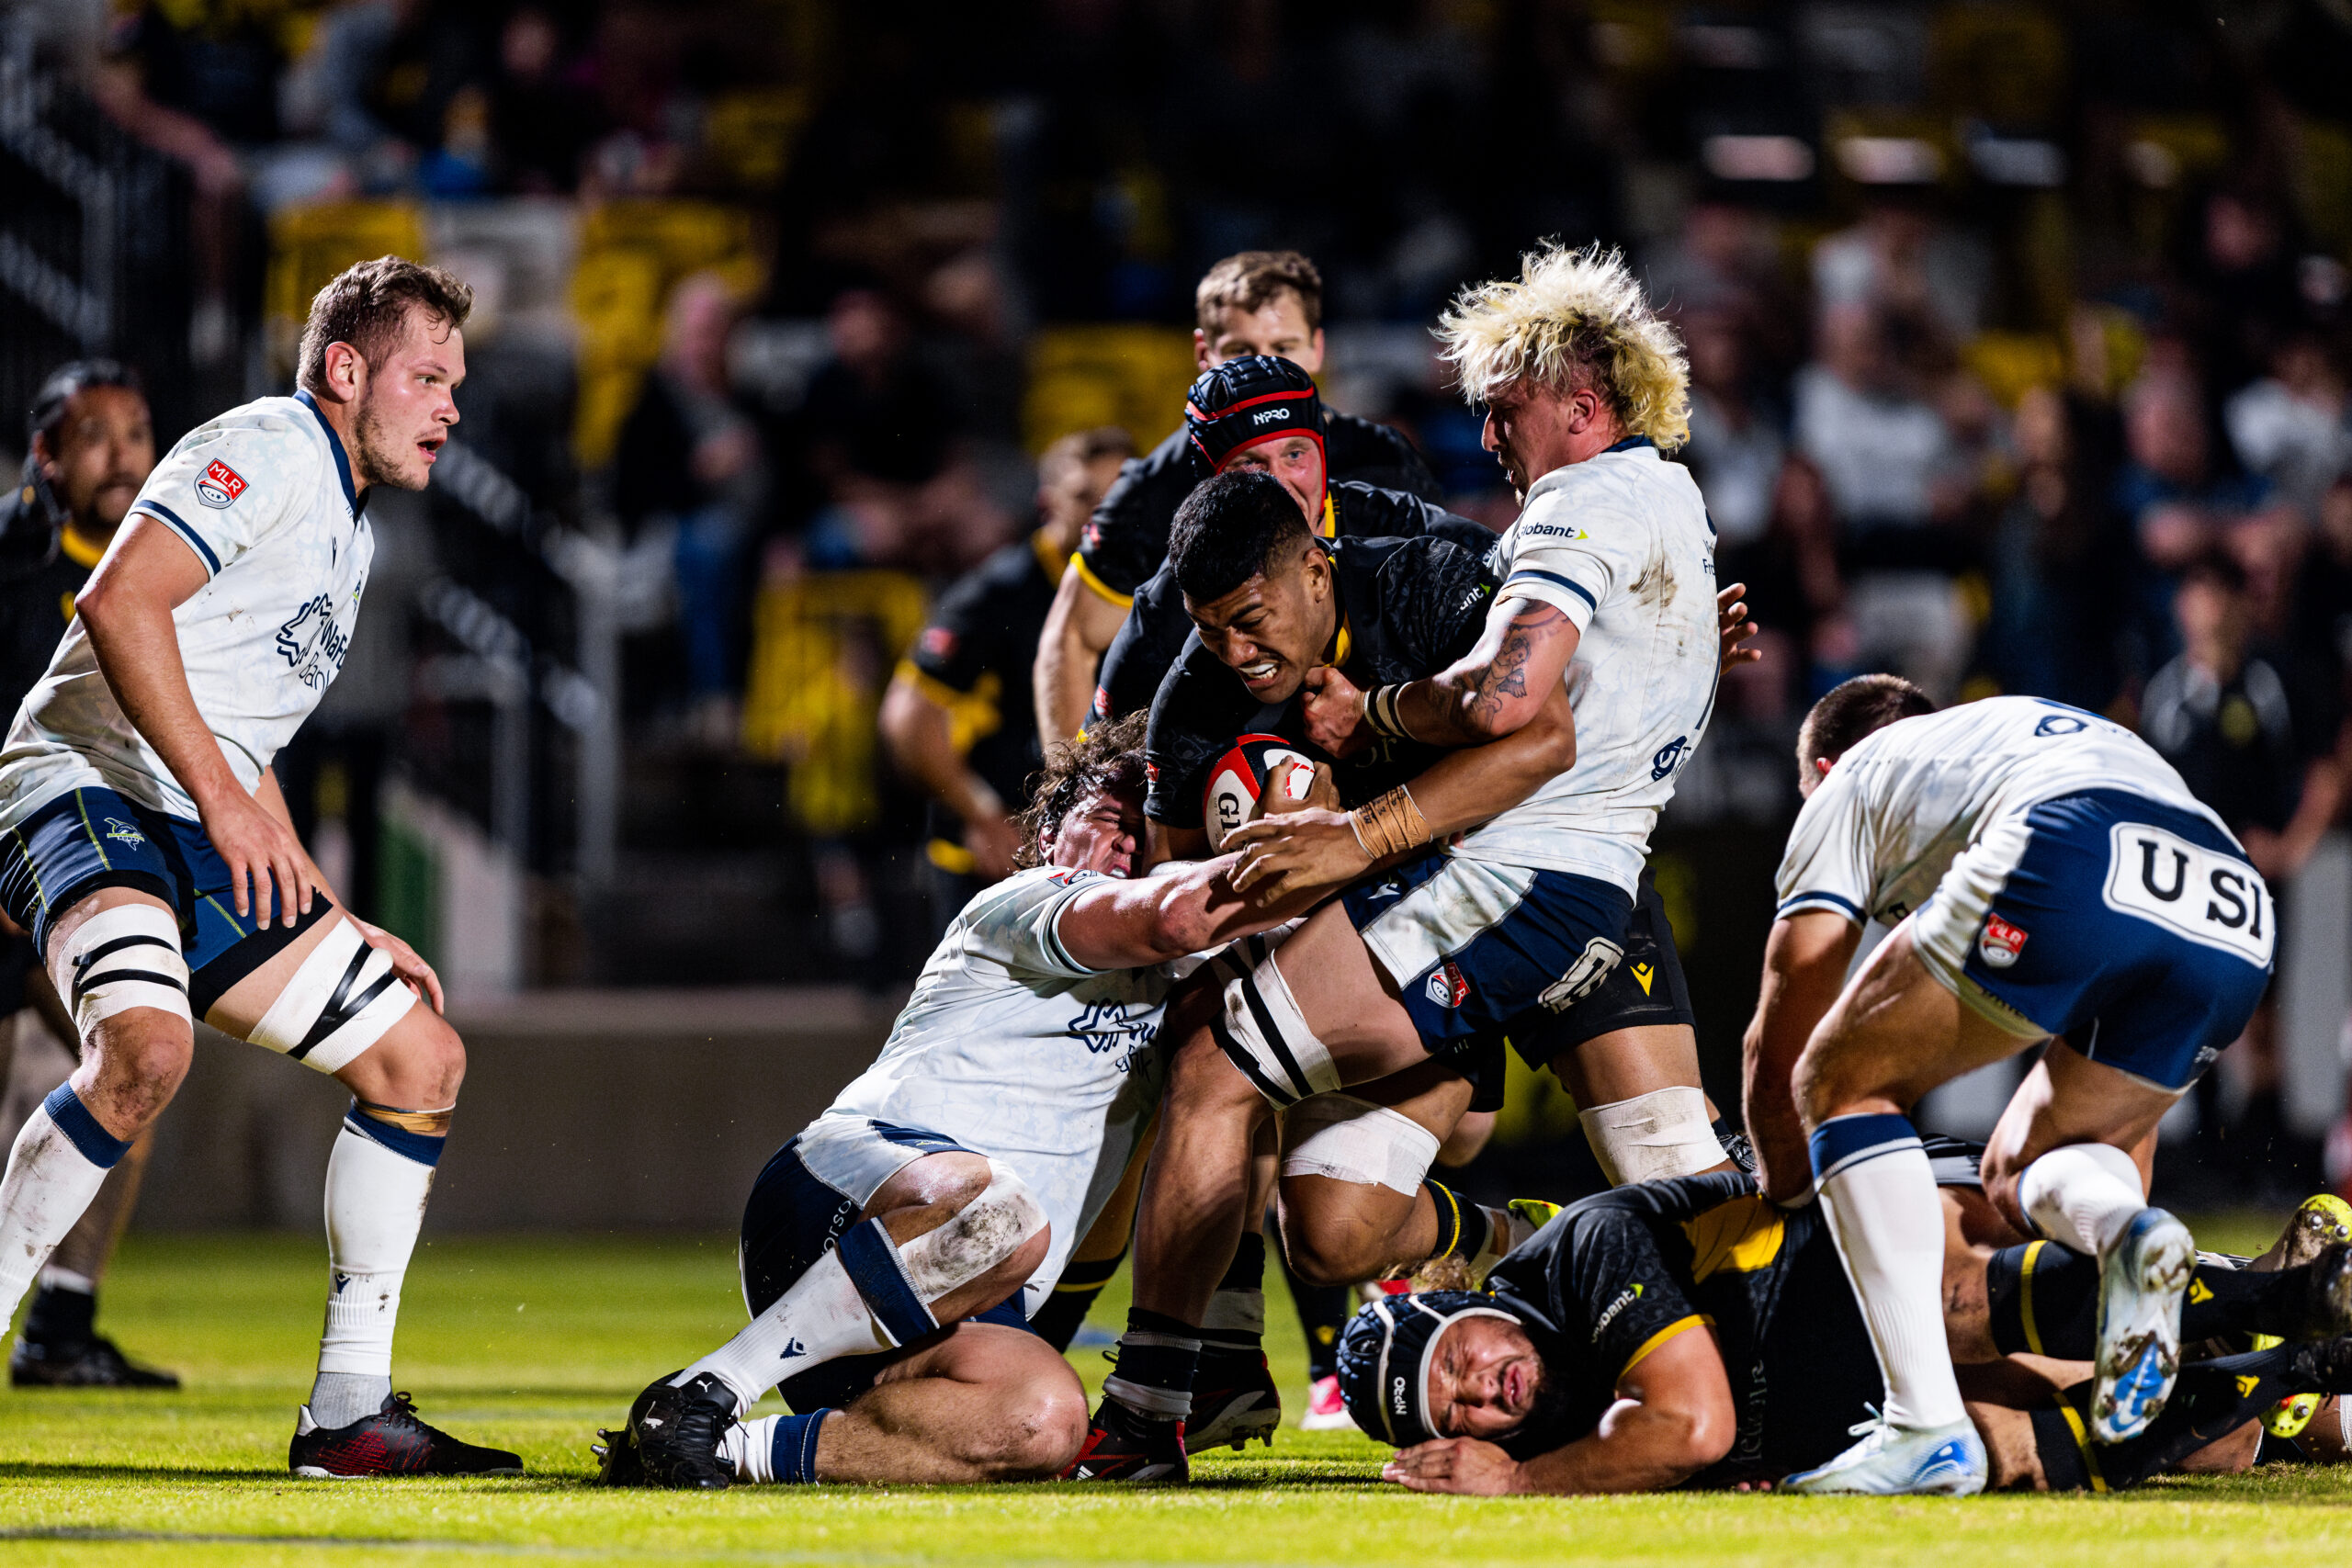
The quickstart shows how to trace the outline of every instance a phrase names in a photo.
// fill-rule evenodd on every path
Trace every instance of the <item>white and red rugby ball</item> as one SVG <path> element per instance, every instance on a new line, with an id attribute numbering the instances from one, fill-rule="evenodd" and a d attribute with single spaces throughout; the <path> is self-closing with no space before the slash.
<path id="1" fill-rule="evenodd" d="M 1203 801 L 1204 824 L 1213 850 L 1220 845 L 1227 832 L 1262 815 L 1269 777 L 1286 761 L 1302 764 L 1284 774 L 1282 785 L 1284 802 L 1294 805 L 1306 800 L 1315 784 L 1315 761 L 1277 736 L 1252 733 L 1240 736 L 1210 769 Z"/>

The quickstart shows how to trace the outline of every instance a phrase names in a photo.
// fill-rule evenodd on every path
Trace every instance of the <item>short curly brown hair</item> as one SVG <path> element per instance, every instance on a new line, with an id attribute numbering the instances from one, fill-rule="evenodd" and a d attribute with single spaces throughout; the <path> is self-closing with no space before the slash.
<path id="1" fill-rule="evenodd" d="M 428 323 L 454 330 L 464 327 L 473 304 L 471 287 L 444 270 L 390 254 L 351 265 L 322 287 L 313 298 L 298 349 L 297 386 L 317 392 L 324 390 L 323 354 L 331 344 L 343 341 L 356 350 L 372 371 L 401 341 L 412 310 L 423 312 Z"/>
<path id="2" fill-rule="evenodd" d="M 1036 775 L 1029 807 L 1014 818 L 1023 837 L 1014 857 L 1017 863 L 1029 868 L 1044 863 L 1051 840 L 1070 811 L 1104 792 L 1141 790 L 1147 779 L 1142 750 L 1148 714 L 1137 711 L 1120 719 L 1091 725 L 1074 740 L 1052 747 L 1043 772 Z"/>

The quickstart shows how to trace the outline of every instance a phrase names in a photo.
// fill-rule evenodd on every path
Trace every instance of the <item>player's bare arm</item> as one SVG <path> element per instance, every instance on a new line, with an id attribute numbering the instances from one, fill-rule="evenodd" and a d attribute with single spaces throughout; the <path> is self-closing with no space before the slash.
<path id="1" fill-rule="evenodd" d="M 1057 933 L 1067 952 L 1080 963 L 1095 969 L 1133 968 L 1167 962 L 1266 930 L 1303 911 L 1313 898 L 1294 895 L 1265 902 L 1244 897 L 1230 879 L 1238 857 L 1225 855 L 1167 875 L 1112 883 L 1074 901 L 1061 917 Z"/>
<path id="2" fill-rule="evenodd" d="M 1093 696 L 1098 662 L 1116 637 L 1127 615 L 1127 605 L 1111 600 L 1087 582 L 1076 557 L 1065 570 L 1040 638 L 1033 681 L 1041 739 L 1047 746 L 1068 739 L 1084 727 Z"/>
<path id="3" fill-rule="evenodd" d="M 999 794 L 956 751 L 950 711 L 901 671 L 887 689 L 879 717 L 879 729 L 896 764 L 965 823 L 964 846 L 973 854 L 978 874 L 992 881 L 1012 874 L 1020 837 Z"/>
<path id="4" fill-rule="evenodd" d="M 1634 1493 L 1666 1489 L 1683 1483 L 1728 1453 L 1736 1437 L 1736 1413 L 1722 1357 L 1712 1330 L 1679 1334 L 1634 1363 L 1618 1378 L 1617 1400 L 1592 1432 L 1555 1450 L 1516 1461 L 1500 1447 L 1474 1436 L 1449 1436 L 1400 1451 L 1383 1468 L 1383 1478 L 1412 1490 L 1478 1495 Z M 1430 1413 L 1441 1430 L 1475 1431 L 1487 1410 L 1448 1405 Z M 1448 1335 L 1442 1355 L 1464 1353 L 1460 1329 Z"/>
<path id="5" fill-rule="evenodd" d="M 1805 1131 L 1792 1091 L 1793 1069 L 1815 1029 L 1838 998 L 1861 929 L 1841 912 L 1803 909 L 1776 921 L 1769 933 L 1759 999 L 1743 1044 L 1745 1119 L 1758 1160 L 1759 1182 L 1769 1197 L 1784 1203 L 1800 1199 L 1813 1185 Z"/>
<path id="6" fill-rule="evenodd" d="M 1406 786 L 1432 842 L 1469 829 L 1525 800 L 1542 784 L 1574 764 L 1576 743 L 1573 714 L 1565 684 L 1553 684 L 1532 722 L 1498 739 L 1451 752 Z M 1265 900 L 1320 896 L 1419 847 L 1375 857 L 1354 812 L 1310 809 L 1279 813 L 1240 826 L 1227 836 L 1226 846 L 1241 852 L 1233 886 Z"/>
<path id="7" fill-rule="evenodd" d="M 207 570 L 191 547 L 168 527 L 145 515 L 132 515 L 75 602 L 102 671 L 124 713 L 198 805 L 205 829 L 230 869 L 236 911 L 291 925 L 311 907 L 316 873 L 288 825 L 272 817 L 236 779 L 190 693 L 172 612 L 206 586 Z"/>

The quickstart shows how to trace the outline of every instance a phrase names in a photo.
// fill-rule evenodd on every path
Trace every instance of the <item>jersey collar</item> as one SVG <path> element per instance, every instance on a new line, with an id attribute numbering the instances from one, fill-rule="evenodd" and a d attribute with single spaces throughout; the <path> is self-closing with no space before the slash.
<path id="1" fill-rule="evenodd" d="M 60 527 L 58 537 L 60 549 L 64 556 L 75 564 L 86 570 L 95 568 L 103 556 L 105 546 L 91 547 L 70 526 Z"/>
<path id="2" fill-rule="evenodd" d="M 1655 447 L 1654 440 L 1645 435 L 1634 435 L 1605 448 L 1601 455 L 1606 455 Z"/>
<path id="3" fill-rule="evenodd" d="M 1319 525 L 1320 536 L 1330 540 L 1338 536 L 1335 501 L 1327 487 Z"/>
<path id="4" fill-rule="evenodd" d="M 333 453 L 341 486 L 352 516 L 356 520 L 361 513 L 361 504 L 356 491 L 351 468 L 343 443 L 307 389 L 300 389 L 295 394 L 296 399 L 306 406 L 317 420 Z"/>

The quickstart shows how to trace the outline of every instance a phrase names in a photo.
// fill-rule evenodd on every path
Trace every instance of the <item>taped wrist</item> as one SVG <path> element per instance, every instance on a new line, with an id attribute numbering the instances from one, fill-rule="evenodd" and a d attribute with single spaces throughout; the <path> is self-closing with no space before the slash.
<path id="1" fill-rule="evenodd" d="M 397 980 L 390 955 L 368 943 L 353 921 L 339 919 L 308 955 L 247 1037 L 249 1042 L 280 1053 L 323 1072 L 334 1074 L 382 1038 L 416 1001 L 415 994 Z"/>
<path id="2" fill-rule="evenodd" d="M 1283 1110 L 1313 1095 L 1340 1089 L 1340 1077 L 1328 1049 L 1312 1032 L 1271 953 L 1250 969 L 1244 971 L 1233 954 L 1248 952 L 1250 944 L 1238 944 L 1216 961 L 1216 973 L 1226 981 L 1221 1009 L 1211 1020 L 1211 1033 L 1223 1052 L 1272 1105 Z"/>
<path id="3" fill-rule="evenodd" d="M 1613 1185 L 1693 1175 L 1721 1164 L 1728 1158 L 1714 1131 L 1702 1089 L 1679 1085 L 1579 1111 L 1579 1121 L 1596 1158 Z"/>
<path id="4" fill-rule="evenodd" d="M 69 979 L 68 1005 L 74 1011 L 77 1029 L 85 1040 L 99 1022 L 130 1009 L 147 1008 L 169 1013 L 193 1026 L 188 994 L 189 972 L 181 950 L 177 922 L 169 912 L 150 904 L 114 905 L 93 915 L 77 928 L 62 958 Z"/>
<path id="5" fill-rule="evenodd" d="M 1418 848 L 1430 841 L 1429 826 L 1406 787 L 1401 784 L 1351 812 L 1349 819 L 1363 850 L 1374 861 Z"/>
<path id="6" fill-rule="evenodd" d="M 1398 701 L 1406 688 L 1401 683 L 1376 688 L 1366 695 L 1363 712 L 1365 722 L 1376 734 L 1392 740 L 1414 740 L 1404 726 L 1398 707 Z"/>

